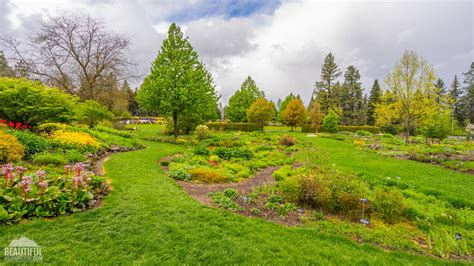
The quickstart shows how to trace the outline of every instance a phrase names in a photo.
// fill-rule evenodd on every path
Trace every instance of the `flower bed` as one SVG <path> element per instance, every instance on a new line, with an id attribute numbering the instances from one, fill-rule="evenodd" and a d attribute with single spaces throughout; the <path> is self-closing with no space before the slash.
<path id="1" fill-rule="evenodd" d="M 65 172 L 63 176 L 49 176 L 44 170 L 39 170 L 33 173 L 29 171 L 24 166 L 15 166 L 8 164 L 2 166 L 2 177 L 0 181 L 0 223 L 8 223 L 17 222 L 23 218 L 34 217 L 50 217 L 83 210 L 95 206 L 100 198 L 108 192 L 109 188 L 104 178 L 96 176 L 90 172 L 84 170 L 84 164 L 78 163 L 73 166 L 67 164 L 64 168 Z"/>

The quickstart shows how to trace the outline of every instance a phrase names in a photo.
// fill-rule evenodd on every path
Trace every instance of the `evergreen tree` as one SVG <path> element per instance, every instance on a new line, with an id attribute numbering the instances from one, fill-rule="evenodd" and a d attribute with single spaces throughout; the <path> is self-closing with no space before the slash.
<path id="1" fill-rule="evenodd" d="M 442 100 L 444 96 L 446 93 L 446 87 L 444 82 L 441 78 L 437 78 L 439 79 L 434 83 L 434 85 L 436 89 L 435 91 L 436 97 L 435 99 L 437 103 L 442 103 Z"/>
<path id="2" fill-rule="evenodd" d="M 455 75 L 452 84 L 451 82 L 451 87 L 449 93 L 451 104 L 451 108 L 453 119 L 460 126 L 464 126 L 464 122 L 466 117 L 464 112 L 463 111 L 462 94 L 463 94 L 461 86 L 459 81 L 458 80 L 457 75 Z"/>
<path id="3" fill-rule="evenodd" d="M 136 96 L 137 92 L 132 90 L 127 80 L 125 80 L 122 86 L 122 91 L 126 93 L 125 94 L 127 99 L 127 109 L 128 111 L 131 115 L 136 116 L 140 115 L 140 111 L 138 103 L 136 100 Z"/>
<path id="4" fill-rule="evenodd" d="M 248 76 L 241 86 L 242 87 L 238 90 L 229 98 L 229 102 L 225 110 L 226 118 L 234 122 L 247 122 L 247 111 L 252 104 L 259 98 L 264 97 L 264 93 L 257 86 L 254 80 L 249 76 Z"/>
<path id="5" fill-rule="evenodd" d="M 278 108 L 277 115 L 277 121 L 281 123 L 285 122 L 284 121 L 282 115 L 282 113 L 286 108 L 289 103 L 290 102 L 294 99 L 296 99 L 296 96 L 292 93 L 290 93 L 290 94 L 286 96 L 284 100 L 282 101 L 281 102 Z"/>
<path id="6" fill-rule="evenodd" d="M 465 91 L 465 95 L 463 98 L 463 102 L 465 106 L 465 113 L 466 118 L 468 118 L 470 124 L 474 124 L 474 62 L 472 62 L 469 70 L 465 73 L 463 73 L 464 77 Z"/>
<path id="7" fill-rule="evenodd" d="M 0 77 L 13 77 L 15 76 L 15 72 L 9 65 L 7 60 L 4 55 L 3 51 L 0 51 Z"/>
<path id="8" fill-rule="evenodd" d="M 377 78 L 374 82 L 374 83 L 370 92 L 370 95 L 369 100 L 367 106 L 367 124 L 370 125 L 375 125 L 375 108 L 376 104 L 380 103 L 382 94 L 382 91 L 379 84 Z"/>
<path id="9" fill-rule="evenodd" d="M 321 106 L 321 111 L 325 114 L 327 114 L 329 110 L 333 110 L 337 108 L 338 104 L 338 92 L 334 90 L 334 85 L 336 84 L 337 80 L 342 74 L 339 68 L 335 62 L 335 59 L 331 52 L 325 58 L 324 63 L 321 70 L 321 74 L 320 81 L 316 82 L 314 94 L 315 94 Z"/>
<path id="10" fill-rule="evenodd" d="M 141 107 L 147 111 L 156 111 L 163 115 L 171 117 L 174 137 L 177 137 L 180 128 L 188 131 L 200 123 L 216 116 L 217 102 L 219 98 L 216 93 L 211 74 L 198 59 L 198 55 L 189 42 L 187 38 L 184 37 L 180 27 L 173 23 L 168 30 L 168 37 L 164 40 L 159 53 L 152 65 L 151 73 L 145 79 L 138 92 L 137 99 Z M 184 124 L 177 124 L 183 119 Z"/>
<path id="11" fill-rule="evenodd" d="M 360 74 L 357 68 L 351 65 L 347 69 L 345 73 L 344 78 L 345 78 L 340 97 L 340 101 L 342 110 L 342 115 L 341 120 L 342 124 L 347 125 L 358 125 L 365 124 L 364 103 L 363 94 L 360 81 Z"/>

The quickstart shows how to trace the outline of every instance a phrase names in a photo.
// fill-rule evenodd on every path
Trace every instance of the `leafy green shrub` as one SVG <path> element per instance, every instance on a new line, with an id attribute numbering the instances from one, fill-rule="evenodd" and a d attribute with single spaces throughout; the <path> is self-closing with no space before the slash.
<path id="1" fill-rule="evenodd" d="M 67 122 L 75 119 L 75 111 L 77 103 L 77 98 L 61 91 L 56 88 L 51 88 L 38 82 L 23 78 L 19 79 L 2 77 L 0 80 L 0 105 L 0 116 L 8 121 L 12 121 L 26 123 L 35 126 L 41 123 L 48 122 Z"/>
<path id="2" fill-rule="evenodd" d="M 106 107 L 95 101 L 91 100 L 87 100 L 79 106 L 79 112 L 81 121 L 86 124 L 90 127 L 94 127 L 95 126 L 101 121 L 107 120 L 111 121 L 114 117 L 112 113 Z"/>
<path id="3" fill-rule="evenodd" d="M 230 131 L 228 130 L 241 131 L 248 132 L 255 131 L 259 131 L 261 130 L 260 126 L 256 123 L 242 123 L 222 122 L 211 122 L 213 123 L 209 123 L 205 124 L 209 127 L 209 129 L 216 131 Z"/>
<path id="4" fill-rule="evenodd" d="M 168 161 L 161 161 L 160 164 L 162 166 L 169 166 L 170 162 Z"/>
<path id="5" fill-rule="evenodd" d="M 61 130 L 65 130 L 69 127 L 65 124 L 59 123 L 43 123 L 37 127 L 40 132 L 48 134 L 48 135 L 55 131 Z"/>
<path id="6" fill-rule="evenodd" d="M 355 133 L 355 135 L 362 137 L 367 136 L 371 136 L 372 134 L 371 132 L 364 130 L 357 130 Z"/>
<path id="7" fill-rule="evenodd" d="M 198 146 L 194 149 L 193 153 L 197 155 L 201 155 L 208 156 L 212 153 L 211 152 L 207 147 L 202 146 Z"/>
<path id="8" fill-rule="evenodd" d="M 130 132 L 122 130 L 118 130 L 113 128 L 100 125 L 95 126 L 95 130 L 106 133 L 119 136 L 125 138 L 133 138 L 134 136 L 134 134 Z"/>
<path id="9" fill-rule="evenodd" d="M 223 193 L 224 195 L 230 198 L 234 199 L 238 197 L 238 193 L 235 189 L 231 188 L 228 188 L 223 191 Z"/>
<path id="10" fill-rule="evenodd" d="M 57 153 L 52 153 L 47 152 L 43 153 L 38 153 L 33 155 L 32 157 L 33 161 L 35 164 L 46 165 L 54 165 L 58 166 L 59 165 L 63 165 L 67 163 L 67 160 L 63 154 Z"/>
<path id="11" fill-rule="evenodd" d="M 249 160 L 254 156 L 252 151 L 250 149 L 246 148 L 234 148 L 216 147 L 213 153 L 223 159 L 228 160 L 232 158 L 240 158 L 244 159 Z"/>
<path id="12" fill-rule="evenodd" d="M 49 145 L 48 144 L 47 140 L 29 131 L 8 130 L 7 133 L 12 135 L 16 137 L 19 141 L 25 148 L 25 154 L 26 156 L 30 156 L 37 153 L 43 152 L 47 150 Z"/>
<path id="13" fill-rule="evenodd" d="M 265 151 L 269 151 L 274 150 L 274 147 L 272 146 L 260 145 L 262 146 L 259 146 L 255 148 L 255 152 Z"/>
<path id="14" fill-rule="evenodd" d="M 192 169 L 193 169 L 193 166 L 187 164 L 181 163 L 170 163 L 169 166 L 168 175 L 172 178 L 178 180 L 189 180 L 191 179 L 191 175 L 187 172 Z"/>
<path id="15" fill-rule="evenodd" d="M 86 160 L 86 157 L 82 154 L 79 152 L 75 150 L 66 150 L 64 154 L 65 159 L 70 163 L 73 163 L 82 162 Z"/>
<path id="16" fill-rule="evenodd" d="M 199 140 L 201 140 L 205 139 L 209 137 L 209 130 L 208 126 L 204 125 L 200 125 L 196 127 L 195 132 L 196 135 Z"/>
<path id="17" fill-rule="evenodd" d="M 0 131 L 0 162 L 7 162 L 18 161 L 22 159 L 24 155 L 24 147 L 20 143 L 16 137 L 5 133 L 2 131 Z"/>
<path id="18" fill-rule="evenodd" d="M 231 210 L 236 211 L 242 210 L 242 207 L 233 201 L 233 199 L 227 196 L 222 192 L 214 192 L 216 193 L 210 192 L 208 195 L 214 203 L 216 203 L 219 207 Z"/>
<path id="19" fill-rule="evenodd" d="M 383 219 L 391 223 L 398 221 L 402 217 L 404 209 L 403 201 L 404 199 L 403 195 L 397 190 L 393 189 L 385 189 L 379 187 L 375 189 L 373 197 L 373 205 L 375 212 L 379 213 Z"/>
<path id="20" fill-rule="evenodd" d="M 377 134 L 381 132 L 380 128 L 376 126 L 346 126 L 340 125 L 337 127 L 339 132 L 356 132 L 360 130 L 367 131 L 373 134 Z M 320 132 L 328 132 L 321 126 L 317 126 L 315 127 L 311 125 L 304 125 L 301 130 L 301 132 L 309 133 Z"/>
<path id="21" fill-rule="evenodd" d="M 296 210 L 296 206 L 292 203 L 285 203 L 281 205 L 280 205 L 278 209 L 278 212 L 280 216 L 287 216 L 290 211 L 292 211 Z"/>
<path id="22" fill-rule="evenodd" d="M 286 165 L 277 170 L 272 173 L 272 177 L 277 181 L 281 181 L 288 177 L 291 174 L 292 170 L 293 170 L 291 165 Z"/>
<path id="23" fill-rule="evenodd" d="M 336 133 L 338 130 L 338 119 L 336 114 L 331 110 L 326 116 L 323 120 L 322 126 L 324 129 L 326 131 L 330 133 Z"/>
<path id="24" fill-rule="evenodd" d="M 289 135 L 285 135 L 281 136 L 281 137 L 279 141 L 280 144 L 286 146 L 292 146 L 296 144 L 297 142 L 297 140 L 293 137 Z"/>

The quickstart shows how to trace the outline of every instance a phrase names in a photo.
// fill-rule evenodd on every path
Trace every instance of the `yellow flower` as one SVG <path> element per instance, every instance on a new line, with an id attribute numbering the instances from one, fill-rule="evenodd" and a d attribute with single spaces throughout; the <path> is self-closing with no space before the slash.
<path id="1" fill-rule="evenodd" d="M 53 133 L 51 137 L 55 141 L 62 145 L 79 147 L 80 148 L 85 148 L 88 150 L 92 149 L 96 150 L 100 147 L 100 143 L 94 138 L 90 135 L 84 132 L 73 132 L 58 130 Z"/>

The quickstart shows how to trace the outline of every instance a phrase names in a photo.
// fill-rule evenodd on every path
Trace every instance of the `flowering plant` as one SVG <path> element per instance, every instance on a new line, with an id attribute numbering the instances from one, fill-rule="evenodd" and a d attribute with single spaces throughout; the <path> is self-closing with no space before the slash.
<path id="1" fill-rule="evenodd" d="M 58 177 L 49 176 L 44 170 L 39 170 L 35 172 L 28 171 L 25 167 L 8 164 L 3 165 L 1 174 L 3 177 L 0 182 L 1 186 L 0 195 L 5 201 L 0 201 L 0 223 L 5 222 L 9 223 L 17 221 L 25 217 L 40 216 L 52 216 L 85 209 L 89 207 L 94 206 L 99 199 L 108 192 L 109 188 L 104 178 L 96 176 L 92 173 L 86 170 L 82 163 L 65 166 L 65 175 Z"/>
<path id="2" fill-rule="evenodd" d="M 33 127 L 27 123 L 23 123 L 19 122 L 9 121 L 8 124 L 6 119 L 0 119 L 0 124 L 2 124 L 7 126 L 11 128 L 13 128 L 19 130 L 31 129 Z"/>

